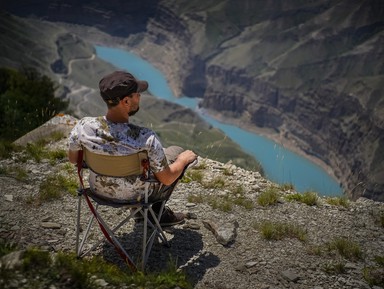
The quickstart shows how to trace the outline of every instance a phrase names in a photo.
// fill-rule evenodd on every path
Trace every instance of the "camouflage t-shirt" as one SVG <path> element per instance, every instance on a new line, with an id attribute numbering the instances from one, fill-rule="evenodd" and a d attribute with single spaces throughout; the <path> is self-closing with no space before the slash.
<path id="1" fill-rule="evenodd" d="M 69 150 L 81 150 L 83 146 L 93 152 L 102 154 L 119 156 L 120 155 L 129 155 L 144 150 L 148 151 L 148 156 L 150 161 L 151 171 L 156 173 L 165 169 L 168 165 L 166 157 L 162 146 L 155 132 L 147 128 L 127 123 L 114 123 L 109 121 L 104 117 L 83 117 L 76 125 L 71 132 L 69 138 Z M 97 175 L 91 171 L 89 177 L 89 182 L 91 189 L 97 194 L 112 199 L 120 200 L 133 199 L 140 199 L 143 195 L 145 188 L 145 183 L 138 178 L 116 178 Z"/>

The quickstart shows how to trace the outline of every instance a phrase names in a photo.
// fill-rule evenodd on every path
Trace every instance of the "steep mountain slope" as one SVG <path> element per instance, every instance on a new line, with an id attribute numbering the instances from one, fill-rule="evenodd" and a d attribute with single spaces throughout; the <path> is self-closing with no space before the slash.
<path id="1" fill-rule="evenodd" d="M 35 19 L 26 19 L 3 13 L 0 22 L 0 66 L 18 68 L 23 66 L 28 67 L 32 66 L 51 78 L 57 83 L 57 95 L 70 101 L 69 110 L 79 118 L 86 115 L 97 116 L 105 113 L 106 107 L 98 92 L 98 81 L 102 76 L 117 68 L 95 57 L 93 46 L 72 33 L 61 27 L 52 23 Z M 134 118 L 134 122 L 153 128 L 160 136 L 165 146 L 172 145 L 177 145 L 194 149 L 201 157 L 208 157 L 225 162 L 231 161 L 237 165 L 262 172 L 262 168 L 254 158 L 246 153 L 235 143 L 229 139 L 219 130 L 212 127 L 205 122 L 193 111 L 158 99 L 146 93 L 142 98 L 140 113 Z M 216 146 L 220 147 L 219 151 Z"/>
<path id="2" fill-rule="evenodd" d="M 113 1 L 105 3 L 89 0 L 80 1 L 69 0 L 47 4 L 43 1 L 26 1 L 32 3 L 17 11 L 15 3 L 7 4 L 9 10 L 25 15 L 35 14 L 50 20 L 81 24 L 76 31 L 98 43 L 105 43 L 106 38 L 90 33 L 96 28 L 112 35 L 115 43 L 128 47 L 154 64 L 166 74 L 173 89 L 176 94 L 203 98 L 202 107 L 216 112 L 222 116 L 251 130 L 271 133 L 284 144 L 320 161 L 332 169 L 349 195 L 354 198 L 362 195 L 379 200 L 384 200 L 384 92 L 383 80 L 384 2 L 377 0 L 358 1 L 338 0 L 305 2 L 297 0 L 287 2 L 279 0 L 254 1 L 216 0 L 146 1 L 138 2 L 125 1 L 123 5 Z M 83 17 L 77 18 L 72 15 L 83 13 Z"/>

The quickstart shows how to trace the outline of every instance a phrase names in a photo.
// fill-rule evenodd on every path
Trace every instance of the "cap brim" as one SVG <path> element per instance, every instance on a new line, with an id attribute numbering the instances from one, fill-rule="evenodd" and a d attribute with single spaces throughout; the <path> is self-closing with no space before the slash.
<path id="1" fill-rule="evenodd" d="M 142 81 L 138 80 L 137 82 L 138 88 L 137 87 L 137 92 L 143 92 L 147 90 L 148 88 L 148 82 L 146 81 Z"/>

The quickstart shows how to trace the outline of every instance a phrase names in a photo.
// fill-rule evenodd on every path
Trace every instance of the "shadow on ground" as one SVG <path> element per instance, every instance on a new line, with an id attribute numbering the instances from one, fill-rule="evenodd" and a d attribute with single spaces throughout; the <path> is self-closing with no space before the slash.
<path id="1" fill-rule="evenodd" d="M 206 271 L 210 268 L 215 267 L 220 263 L 220 259 L 211 253 L 203 250 L 203 243 L 201 234 L 197 231 L 188 229 L 178 228 L 169 228 L 166 230 L 170 248 L 160 243 L 155 242 L 145 268 L 147 272 L 154 272 L 166 270 L 170 266 L 176 266 L 185 272 L 193 285 L 203 278 Z M 117 237 L 134 261 L 138 260 L 141 253 L 142 231 L 135 226 L 133 231 L 121 234 Z M 105 242 L 101 251 L 106 260 L 117 264 L 123 269 L 126 265 L 111 245 Z"/>

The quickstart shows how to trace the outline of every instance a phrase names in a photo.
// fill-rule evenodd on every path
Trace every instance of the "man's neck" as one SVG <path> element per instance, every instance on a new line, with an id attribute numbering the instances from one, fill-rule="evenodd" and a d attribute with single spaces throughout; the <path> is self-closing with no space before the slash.
<path id="1" fill-rule="evenodd" d="M 109 121 L 116 123 L 127 123 L 129 122 L 129 118 L 128 116 L 124 116 L 120 114 L 115 113 L 110 110 L 109 109 L 106 115 L 106 119 Z"/>

